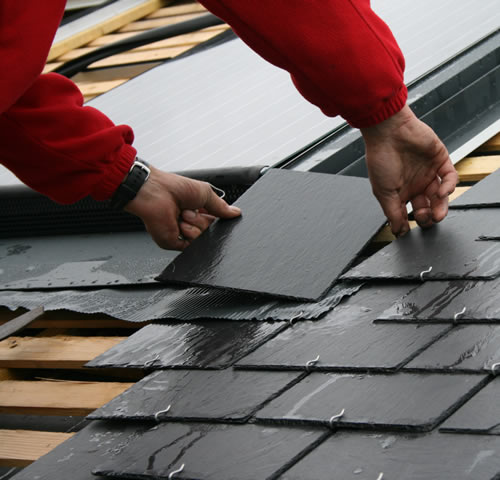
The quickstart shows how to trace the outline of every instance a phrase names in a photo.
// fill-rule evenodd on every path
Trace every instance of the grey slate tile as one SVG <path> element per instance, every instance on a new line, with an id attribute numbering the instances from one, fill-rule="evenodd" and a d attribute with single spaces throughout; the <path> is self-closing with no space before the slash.
<path id="1" fill-rule="evenodd" d="M 140 424 L 125 424 L 96 421 L 91 423 L 71 438 L 61 444 L 44 456 L 25 468 L 15 476 L 15 480 L 95 480 L 103 477 L 95 477 L 91 472 L 95 465 L 105 461 L 110 461 L 131 443 L 135 440 L 138 435 L 151 427 L 151 423 L 144 422 Z"/>
<path id="2" fill-rule="evenodd" d="M 242 208 L 242 217 L 228 221 L 217 221 L 171 263 L 165 269 L 158 278 L 163 281 L 199 286 L 207 286 L 309 300 L 315 300 L 322 296 L 385 222 L 381 209 L 374 200 L 369 183 L 366 179 L 313 173 L 282 170 L 270 170 L 239 198 L 236 204 Z"/>
<path id="3" fill-rule="evenodd" d="M 55 288 L 89 288 L 156 283 L 154 279 L 159 271 L 159 266 L 168 262 L 177 256 L 179 252 L 162 250 L 154 243 L 146 232 L 123 232 L 111 234 L 74 235 L 7 239 L 0 239 L 0 288 L 11 290 L 22 289 L 35 290 Z"/>
<path id="4" fill-rule="evenodd" d="M 419 374 L 401 373 L 386 375 L 356 375 L 325 373 L 311 373 L 311 374 L 271 402 L 256 414 L 258 421 L 291 422 L 307 423 L 311 422 L 328 424 L 334 416 L 344 413 L 334 422 L 335 426 L 350 428 L 366 428 L 425 431 L 430 430 L 467 399 L 484 384 L 487 377 L 472 375 Z"/>
<path id="5" fill-rule="evenodd" d="M 482 372 L 489 371 L 494 364 L 500 361 L 500 326 L 481 325 L 461 326 L 455 328 L 416 357 L 403 368 L 408 369 L 418 369 L 438 371 Z"/>
<path id="6" fill-rule="evenodd" d="M 430 322 L 435 321 L 440 322 L 444 321 L 453 323 L 500 322 L 500 279 L 486 281 L 464 280 L 438 281 L 425 282 L 397 300 L 377 318 L 380 320 L 409 321 Z"/>
<path id="7" fill-rule="evenodd" d="M 387 305 L 407 292 L 410 287 L 406 285 L 374 285 L 366 287 L 328 313 L 325 317 L 318 320 L 297 323 L 264 344 L 237 363 L 238 368 L 286 368 L 305 369 L 308 361 L 319 358 L 311 368 L 315 369 L 368 370 L 366 369 L 392 370 L 400 367 L 415 355 L 440 337 L 449 327 L 441 325 L 418 326 L 414 325 L 396 325 L 374 324 L 373 321 Z"/>
<path id="8" fill-rule="evenodd" d="M 286 327 L 283 323 L 218 321 L 213 320 L 201 323 L 151 324 L 146 326 L 117 345 L 85 365 L 91 367 L 154 368 L 184 367 L 203 368 L 223 368 L 230 365 Z"/>
<path id="9" fill-rule="evenodd" d="M 447 432 L 461 432 L 470 433 L 493 434 L 500 435 L 500 377 L 497 377 L 482 389 L 463 406 L 441 425 L 440 431 Z"/>
<path id="10" fill-rule="evenodd" d="M 435 433 L 421 435 L 412 435 L 349 433 L 339 433 L 334 435 L 300 461 L 282 476 L 282 480 L 378 480 L 493 480 L 500 471 L 500 436 L 457 435 L 452 438 L 448 434 Z"/>
<path id="11" fill-rule="evenodd" d="M 450 203 L 449 208 L 456 209 L 486 207 L 500 207 L 500 170 L 497 170 L 486 177 L 476 184 L 471 188 Z"/>
<path id="12" fill-rule="evenodd" d="M 194 370 L 188 371 L 174 370 L 154 372 L 105 405 L 88 416 L 93 419 L 133 419 L 165 421 L 179 419 L 238 421 L 242 422 L 248 419 L 252 413 L 264 403 L 277 395 L 300 378 L 300 374 L 289 372 L 252 372 L 227 370 L 207 371 Z M 170 406 L 169 410 L 156 416 L 157 412 L 163 411 Z"/>
<path id="13" fill-rule="evenodd" d="M 398 239 L 346 273 L 342 278 L 359 280 L 368 279 L 403 279 L 420 280 L 421 273 L 428 270 L 423 279 L 494 279 L 500 274 L 500 242 L 476 242 L 477 234 L 483 230 L 485 225 L 495 225 L 500 217 L 500 209 L 481 209 L 479 210 L 452 210 L 444 221 L 427 230 L 413 229 L 406 235 Z"/>
<path id="14" fill-rule="evenodd" d="M 273 428 L 254 425 L 233 425 L 183 424 L 167 423 L 153 428 L 137 439 L 117 457 L 96 467 L 95 472 L 109 477 L 152 479 L 167 479 L 172 472 L 184 465 L 182 472 L 178 473 L 174 478 L 213 480 L 261 480 L 274 479 L 286 466 L 312 448 L 328 434 L 323 430 L 292 428 Z"/>

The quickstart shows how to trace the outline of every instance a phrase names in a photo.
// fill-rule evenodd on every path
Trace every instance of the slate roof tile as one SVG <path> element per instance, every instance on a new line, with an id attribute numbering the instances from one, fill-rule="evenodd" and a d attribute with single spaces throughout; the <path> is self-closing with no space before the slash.
<path id="1" fill-rule="evenodd" d="M 262 421 L 313 423 L 328 423 L 340 428 L 362 428 L 382 430 L 402 430 L 429 431 L 461 405 L 485 384 L 486 376 L 467 375 L 419 374 L 401 373 L 385 375 L 355 375 L 324 373 L 313 373 L 285 392 L 257 413 L 257 420 Z"/>
<path id="2" fill-rule="evenodd" d="M 244 422 L 262 405 L 296 382 L 302 376 L 294 372 L 251 372 L 228 369 L 218 371 L 181 370 L 157 371 L 146 377 L 104 406 L 92 413 L 88 418 L 101 419 L 171 420 L 182 419 L 233 421 Z"/>

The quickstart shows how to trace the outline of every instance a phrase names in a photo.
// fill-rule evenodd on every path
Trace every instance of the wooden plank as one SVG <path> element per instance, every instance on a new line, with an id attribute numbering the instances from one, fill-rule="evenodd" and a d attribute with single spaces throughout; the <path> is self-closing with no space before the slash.
<path id="1" fill-rule="evenodd" d="M 468 157 L 462 160 L 458 163 L 455 166 L 458 172 L 459 176 L 461 182 L 478 181 L 500 168 L 500 155 L 491 155 L 487 156 L 482 156 Z"/>
<path id="2" fill-rule="evenodd" d="M 80 47 L 105 34 L 116 30 L 149 14 L 162 7 L 163 3 L 162 0 L 148 0 L 141 4 L 132 8 L 96 25 L 95 25 L 84 31 L 78 33 L 53 45 L 48 56 L 48 61 L 52 61 L 72 49 Z"/>
<path id="3" fill-rule="evenodd" d="M 84 97 L 91 96 L 96 96 L 106 92 L 128 81 L 128 79 L 122 79 L 118 80 L 115 80 L 99 82 L 88 84 L 79 84 L 78 86 Z"/>
<path id="4" fill-rule="evenodd" d="M 183 15 L 193 13 L 207 13 L 206 9 L 200 4 L 194 1 L 190 1 L 176 5 L 169 6 L 159 9 L 152 13 L 146 16 L 148 19 L 164 17 L 168 17 L 178 15 Z"/>
<path id="5" fill-rule="evenodd" d="M 63 442 L 72 437 L 74 433 L 49 432 L 25 430 L 12 430 L 0 429 L 0 466 L 7 467 L 23 467 L 28 465 L 49 452 Z"/>
<path id="6" fill-rule="evenodd" d="M 81 72 L 72 77 L 72 80 L 79 85 L 104 81 L 108 81 L 124 79 L 130 79 L 160 64 L 162 62 L 152 62 L 148 64 L 143 64 L 120 66 L 103 69 L 97 69 Z"/>
<path id="7" fill-rule="evenodd" d="M 485 152 L 500 151 L 500 133 L 496 135 L 477 149 L 477 152 Z"/>
<path id="8" fill-rule="evenodd" d="M 25 381 L 8 380 L 0 382 L 0 413 L 15 414 L 54 415 L 68 415 L 85 416 L 106 403 L 129 388 L 134 383 L 116 382 L 89 382 L 67 381 L 49 381 L 45 380 L 35 381 Z"/>
<path id="9" fill-rule="evenodd" d="M 173 24 L 178 23 L 198 17 L 203 14 L 199 13 L 188 13 L 190 14 L 179 15 L 170 17 L 155 18 L 143 20 L 135 21 L 126 25 L 125 25 L 118 29 L 119 32 L 129 32 L 133 31 L 138 32 Z"/>
<path id="10" fill-rule="evenodd" d="M 79 337 L 63 335 L 49 337 L 12 337 L 0 342 L 0 367 L 9 368 L 57 368 L 61 369 L 82 368 L 84 364 L 126 339 L 128 337 Z"/>

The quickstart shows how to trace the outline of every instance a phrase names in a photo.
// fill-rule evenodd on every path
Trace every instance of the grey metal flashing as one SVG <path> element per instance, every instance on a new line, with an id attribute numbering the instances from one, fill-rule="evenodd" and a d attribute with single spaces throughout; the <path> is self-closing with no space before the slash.
<path id="1" fill-rule="evenodd" d="M 457 162 L 477 146 L 477 142 L 486 140 L 482 134 L 486 129 L 491 136 L 495 134 L 492 124 L 499 128 L 500 110 L 500 32 L 498 30 L 409 86 L 408 102 L 416 115 L 433 128 L 444 142 L 451 154 L 453 162 Z M 366 177 L 367 173 L 364 161 L 364 145 L 359 131 L 351 127 L 344 125 L 319 142 L 315 146 L 287 159 L 283 164 L 286 168 Z"/>

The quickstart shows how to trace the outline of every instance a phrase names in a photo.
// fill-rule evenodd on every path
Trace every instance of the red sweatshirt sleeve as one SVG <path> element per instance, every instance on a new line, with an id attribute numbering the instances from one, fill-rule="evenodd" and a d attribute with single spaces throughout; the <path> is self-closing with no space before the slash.
<path id="1" fill-rule="evenodd" d="M 0 4 L 0 70 L 2 74 L 0 78 L 0 162 L 8 168 L 27 185 L 61 203 L 71 203 L 89 195 L 100 201 L 109 198 L 123 179 L 135 157 L 137 151 L 131 146 L 134 136 L 129 126 L 115 126 L 104 114 L 90 107 L 83 107 L 83 98 L 75 84 L 68 79 L 56 74 L 40 75 L 44 65 L 55 33 L 64 11 L 65 0 L 53 0 L 49 2 L 4 0 Z"/>
<path id="2" fill-rule="evenodd" d="M 401 110 L 407 100 L 407 91 L 403 81 L 404 67 L 404 58 L 389 28 L 371 9 L 369 0 L 275 0 L 255 1 L 233 0 L 199 0 L 205 7 L 230 24 L 236 33 L 253 49 L 271 63 L 289 72 L 296 87 L 307 100 L 316 105 L 328 116 L 340 115 L 355 127 L 371 126 L 384 120 Z"/>

